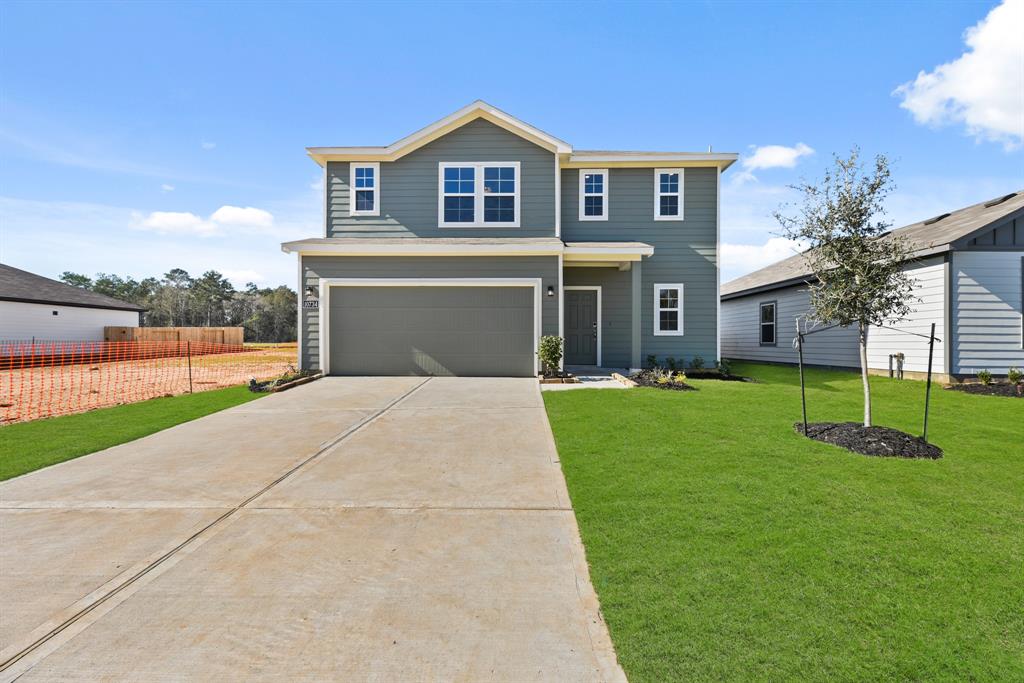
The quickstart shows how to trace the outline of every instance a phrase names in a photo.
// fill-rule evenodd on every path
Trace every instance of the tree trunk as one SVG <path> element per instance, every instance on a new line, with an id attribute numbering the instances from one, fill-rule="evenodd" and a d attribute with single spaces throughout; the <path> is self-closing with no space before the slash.
<path id="1" fill-rule="evenodd" d="M 859 323 L 859 347 L 862 379 L 864 395 L 864 419 L 863 423 L 865 427 L 872 427 L 871 408 L 871 401 L 870 388 L 868 376 L 867 341 L 868 327 L 863 323 Z"/>

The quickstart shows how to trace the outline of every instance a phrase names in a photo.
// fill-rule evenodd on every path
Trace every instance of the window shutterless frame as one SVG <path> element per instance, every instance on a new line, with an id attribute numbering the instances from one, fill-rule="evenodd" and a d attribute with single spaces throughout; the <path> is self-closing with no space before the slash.
<path id="1" fill-rule="evenodd" d="M 608 169 L 579 169 L 579 196 L 578 217 L 579 221 L 608 221 L 609 175 Z"/>
<path id="2" fill-rule="evenodd" d="M 359 162 L 350 164 L 349 190 L 350 188 L 349 211 L 349 216 L 380 216 L 380 162 Z"/>
<path id="3" fill-rule="evenodd" d="M 659 168 L 654 170 L 654 221 L 684 221 L 684 168 Z"/>
<path id="4" fill-rule="evenodd" d="M 654 316 L 653 321 L 653 334 L 657 336 L 682 336 L 684 332 L 684 283 L 669 283 L 667 284 L 654 284 L 653 295 Z"/>
<path id="5" fill-rule="evenodd" d="M 443 228 L 519 228 L 521 223 L 521 207 L 522 179 L 519 161 L 497 162 L 438 162 L 438 227 Z M 472 183 L 461 172 L 458 179 L 446 178 L 446 169 L 472 169 Z M 446 198 L 462 197 L 471 201 L 460 200 L 458 210 L 453 210 L 454 204 L 450 206 L 446 220 Z M 469 210 L 473 220 L 450 220 L 456 218 L 465 219 Z M 501 220 L 511 212 L 513 220 Z M 513 169 L 510 175 L 507 169 Z"/>
<path id="6" fill-rule="evenodd" d="M 759 346 L 777 346 L 777 301 L 770 301 L 759 303 Z"/>

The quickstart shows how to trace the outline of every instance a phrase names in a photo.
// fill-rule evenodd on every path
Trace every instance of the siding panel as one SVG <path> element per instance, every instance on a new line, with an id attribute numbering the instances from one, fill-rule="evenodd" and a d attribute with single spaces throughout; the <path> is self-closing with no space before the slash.
<path id="1" fill-rule="evenodd" d="M 952 309 L 954 333 L 952 357 L 953 372 L 957 374 L 975 374 L 985 368 L 995 374 L 1005 374 L 1010 366 L 1024 368 L 1024 306 L 1022 302 L 1022 275 L 1024 251 L 974 251 L 953 253 L 953 294 Z"/>

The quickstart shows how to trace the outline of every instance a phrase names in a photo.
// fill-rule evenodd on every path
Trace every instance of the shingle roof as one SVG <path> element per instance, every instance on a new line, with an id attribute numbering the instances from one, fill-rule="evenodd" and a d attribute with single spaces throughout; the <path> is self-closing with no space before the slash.
<path id="1" fill-rule="evenodd" d="M 948 251 L 950 244 L 993 225 L 1006 216 L 1024 208 L 1024 189 L 1017 192 L 953 211 L 943 216 L 926 219 L 900 228 L 889 234 L 904 237 L 917 257 Z M 794 284 L 809 277 L 811 272 L 803 255 L 797 254 L 721 285 L 721 297 L 730 298 L 755 290 L 761 291 Z"/>
<path id="2" fill-rule="evenodd" d="M 145 311 L 144 307 L 70 285 L 0 263 L 0 300 L 94 308 L 135 311 Z"/>

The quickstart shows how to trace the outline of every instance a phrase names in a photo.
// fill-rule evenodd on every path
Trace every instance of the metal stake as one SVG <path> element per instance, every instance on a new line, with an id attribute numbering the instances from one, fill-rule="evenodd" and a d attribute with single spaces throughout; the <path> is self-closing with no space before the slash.
<path id="1" fill-rule="evenodd" d="M 798 354 L 799 362 L 799 373 L 801 390 L 802 412 L 804 435 L 808 437 L 807 411 L 806 406 L 804 370 L 802 347 L 803 334 L 800 331 L 799 320 L 796 321 Z"/>
<path id="2" fill-rule="evenodd" d="M 192 394 L 193 393 L 192 378 L 191 354 L 190 351 L 190 341 L 186 341 L 187 348 L 188 365 L 189 381 L 189 393 Z"/>
<path id="3" fill-rule="evenodd" d="M 924 413 L 923 441 L 927 442 L 927 435 L 929 410 L 930 390 L 932 378 L 932 372 L 933 354 L 935 338 L 935 323 L 931 323 L 931 329 L 929 341 L 929 352 L 926 391 L 926 397 Z"/>

